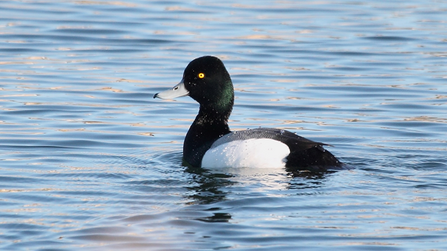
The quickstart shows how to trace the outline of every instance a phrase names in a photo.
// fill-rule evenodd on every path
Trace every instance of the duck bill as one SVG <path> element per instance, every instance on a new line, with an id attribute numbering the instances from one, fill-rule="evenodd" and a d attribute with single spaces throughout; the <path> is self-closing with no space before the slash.
<path id="1" fill-rule="evenodd" d="M 183 79 L 182 79 L 179 84 L 176 85 L 172 88 L 162 92 L 154 94 L 154 98 L 167 99 L 173 99 L 189 95 L 189 92 L 185 87 Z"/>

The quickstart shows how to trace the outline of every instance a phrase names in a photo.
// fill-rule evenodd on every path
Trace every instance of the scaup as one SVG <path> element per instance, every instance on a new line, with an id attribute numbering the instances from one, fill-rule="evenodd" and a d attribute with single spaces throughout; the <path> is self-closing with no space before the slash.
<path id="1" fill-rule="evenodd" d="M 238 167 L 274 168 L 280 167 L 295 171 L 304 170 L 311 170 L 322 171 L 332 168 L 342 167 L 342 163 L 333 155 L 322 147 L 327 144 L 312 141 L 285 130 L 269 128 L 261 128 L 230 132 L 228 121 L 234 102 L 234 95 L 233 86 L 230 76 L 221 60 L 213 56 L 205 56 L 192 60 L 184 71 L 182 81 L 171 89 L 155 94 L 153 98 L 172 99 L 188 95 L 200 104 L 199 112 L 186 135 L 183 146 L 183 158 L 184 164 L 195 167 L 211 168 Z"/>

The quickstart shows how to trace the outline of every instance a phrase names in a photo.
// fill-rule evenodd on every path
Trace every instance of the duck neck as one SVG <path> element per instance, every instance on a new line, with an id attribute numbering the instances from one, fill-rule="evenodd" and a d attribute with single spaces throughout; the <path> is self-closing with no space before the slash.
<path id="1" fill-rule="evenodd" d="M 184 161 L 189 165 L 196 167 L 201 167 L 201 161 L 205 153 L 218 138 L 230 132 L 228 124 L 228 119 L 231 113 L 233 102 L 231 99 L 231 105 L 226 106 L 226 109 L 219 109 L 223 106 L 210 106 L 201 105 L 199 112 L 189 130 L 184 140 L 183 151 Z"/>
<path id="2" fill-rule="evenodd" d="M 231 113 L 232 107 L 224 109 L 221 109 L 221 107 L 207 106 L 201 105 L 200 108 L 199 112 L 193 124 L 200 125 L 213 126 L 213 127 L 221 125 L 226 125 L 228 124 L 228 120 Z"/>

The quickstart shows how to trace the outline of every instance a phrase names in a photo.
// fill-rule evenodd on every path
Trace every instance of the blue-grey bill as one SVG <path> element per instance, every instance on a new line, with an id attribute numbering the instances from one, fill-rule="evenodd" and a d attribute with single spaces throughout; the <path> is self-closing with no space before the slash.
<path id="1" fill-rule="evenodd" d="M 188 89 L 187 91 L 186 89 L 182 79 L 182 81 L 181 82 L 172 88 L 162 92 L 158 93 L 154 95 L 154 98 L 167 99 L 173 99 L 189 95 Z"/>

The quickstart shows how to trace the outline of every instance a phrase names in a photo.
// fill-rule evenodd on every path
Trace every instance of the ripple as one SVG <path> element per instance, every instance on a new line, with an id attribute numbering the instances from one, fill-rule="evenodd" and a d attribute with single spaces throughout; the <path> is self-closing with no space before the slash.
<path id="1" fill-rule="evenodd" d="M 406 37 L 396 36 L 370 36 L 368 37 L 364 37 L 364 39 L 366 39 L 378 41 L 411 41 L 418 40 L 418 39 Z"/>

